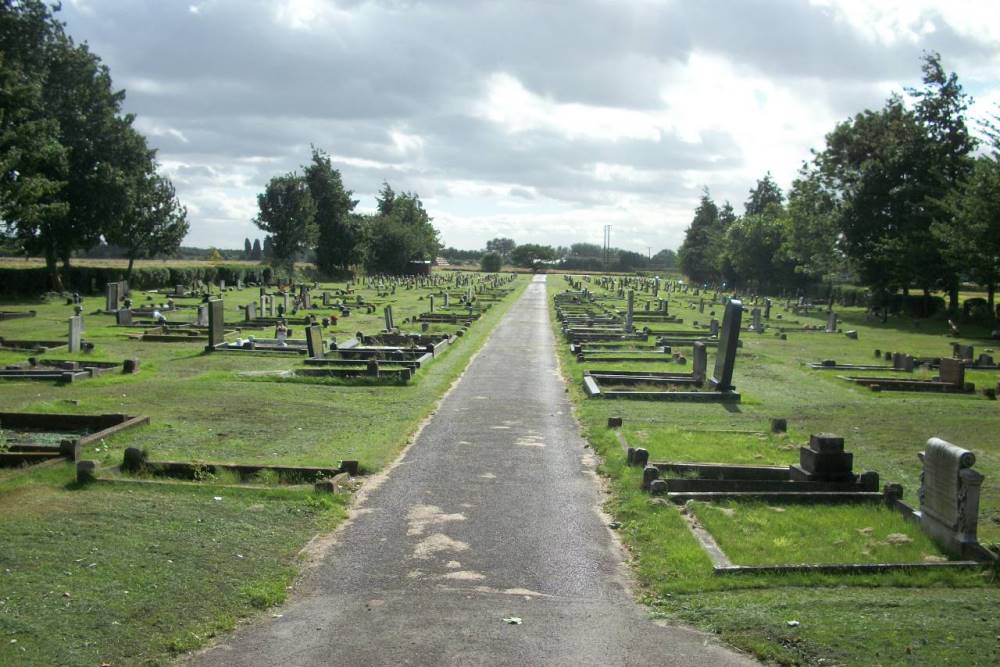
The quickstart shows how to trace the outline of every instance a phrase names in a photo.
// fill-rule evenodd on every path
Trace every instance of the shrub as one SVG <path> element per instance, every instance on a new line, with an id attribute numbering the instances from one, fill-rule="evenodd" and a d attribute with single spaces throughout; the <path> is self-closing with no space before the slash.
<path id="1" fill-rule="evenodd" d="M 500 271 L 502 266 L 502 259 L 498 253 L 490 252 L 483 255 L 480 262 L 481 270 L 485 272 L 496 273 Z"/>

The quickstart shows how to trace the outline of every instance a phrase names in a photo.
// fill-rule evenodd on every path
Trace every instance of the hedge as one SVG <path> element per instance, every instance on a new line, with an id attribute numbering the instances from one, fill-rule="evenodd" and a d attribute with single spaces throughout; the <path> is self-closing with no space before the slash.
<path id="1" fill-rule="evenodd" d="M 193 267 L 150 267 L 134 268 L 129 279 L 130 288 L 146 290 L 178 285 L 191 285 L 196 281 L 216 283 L 224 279 L 228 285 L 235 285 L 239 279 L 245 282 L 268 283 L 272 280 L 271 267 L 265 266 L 250 267 L 224 264 Z M 1 267 L 0 272 L 0 296 L 37 296 L 50 290 L 49 275 L 47 268 L 19 268 Z M 68 273 L 60 269 L 65 289 L 83 294 L 102 294 L 107 283 L 124 279 L 125 272 L 124 268 L 72 266 Z"/>

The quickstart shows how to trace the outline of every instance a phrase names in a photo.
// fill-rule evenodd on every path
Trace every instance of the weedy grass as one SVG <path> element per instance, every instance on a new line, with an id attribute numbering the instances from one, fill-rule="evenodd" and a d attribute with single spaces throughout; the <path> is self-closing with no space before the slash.
<path id="1" fill-rule="evenodd" d="M 551 308 L 563 372 L 587 439 L 602 458 L 600 470 L 609 480 L 608 510 L 621 525 L 618 532 L 630 554 L 640 596 L 658 617 L 697 625 L 765 661 L 785 665 L 907 665 L 930 664 L 992 665 L 1000 661 L 994 611 L 1000 600 L 997 571 L 911 571 L 842 575 L 806 573 L 727 576 L 713 574 L 711 562 L 690 532 L 678 506 L 640 491 L 641 470 L 625 466 L 625 455 L 606 419 L 611 416 L 624 417 L 623 432 L 630 446 L 648 448 L 652 460 L 780 465 L 798 462 L 798 447 L 806 444 L 810 433 L 831 432 L 844 436 L 846 450 L 854 453 L 854 471 L 875 470 L 884 482 L 902 483 L 907 501 L 915 505 L 921 467 L 917 455 L 928 438 L 935 435 L 976 452 L 978 469 L 986 476 L 980 510 L 980 542 L 1000 542 L 1000 449 L 992 435 L 1000 429 L 1000 403 L 980 396 L 872 392 L 835 377 L 840 373 L 808 369 L 807 362 L 831 359 L 846 363 L 873 363 L 875 348 L 924 356 L 951 356 L 945 323 L 892 320 L 887 324 L 868 322 L 860 309 L 837 309 L 844 330 L 857 329 L 859 341 L 835 334 L 790 332 L 783 342 L 770 331 L 764 334 L 742 333 L 734 380 L 743 399 L 739 405 L 588 399 L 582 390 L 582 373 L 591 367 L 575 360 L 559 331 Z M 722 505 L 734 514 L 701 505 L 693 509 L 736 564 L 777 564 L 910 559 L 914 563 L 939 553 L 911 525 L 873 508 L 782 506 L 780 513 L 765 506 Z M 709 320 L 687 306 L 698 298 L 670 294 L 670 311 L 688 321 L 672 326 L 687 329 L 691 320 Z M 665 364 L 598 364 L 592 370 L 685 371 L 683 365 Z M 811 324 L 825 324 L 824 312 L 812 317 L 788 314 L 776 302 L 771 314 Z M 980 387 L 997 383 L 997 372 L 976 371 L 966 377 Z M 787 418 L 790 432 L 780 435 L 768 433 L 770 417 Z M 562 277 L 549 277 L 550 295 L 567 288 Z M 960 339 L 983 352 L 995 344 L 976 338 Z M 895 532 L 914 541 L 895 544 L 887 543 Z M 971 336 L 986 336 L 986 331 L 962 327 Z M 709 369 L 714 368 L 715 349 L 709 349 Z M 771 327 L 782 323 L 772 316 Z"/>
<path id="2" fill-rule="evenodd" d="M 234 626 L 239 619 L 283 601 L 300 565 L 296 554 L 315 534 L 332 530 L 345 516 L 346 497 L 314 494 L 309 486 L 288 486 L 266 471 L 243 483 L 233 472 L 204 473 L 199 483 L 151 484 L 141 479 L 76 486 L 71 465 L 0 471 L 0 664 L 35 665 L 164 664 Z M 459 375 L 531 278 L 521 277 L 511 295 L 495 305 L 407 386 L 360 386 L 348 384 L 257 382 L 238 375 L 244 371 L 285 370 L 301 363 L 301 357 L 204 353 L 204 343 L 143 343 L 127 336 L 142 330 L 116 327 L 112 316 L 102 314 L 104 297 L 84 298 L 84 339 L 97 345 L 91 356 L 52 351 L 45 358 L 117 361 L 140 358 L 138 375 L 111 374 L 69 385 L 31 381 L 0 381 L 0 401 L 3 411 L 94 414 L 113 413 L 151 416 L 151 424 L 88 446 L 82 456 L 108 466 L 119 465 L 125 447 L 145 449 L 152 460 L 166 460 L 330 466 L 344 459 L 358 459 L 363 471 L 378 471 L 394 458 Z M 359 331 L 373 334 L 383 328 L 382 306 L 391 303 L 397 324 L 409 332 L 420 327 L 403 322 L 425 311 L 427 290 L 401 290 L 384 297 L 364 287 L 357 292 L 379 307 L 371 316 L 357 309 L 326 331 L 342 340 Z M 17 339 L 65 339 L 72 308 L 59 299 L 44 301 L 19 300 L 15 308 L 38 310 L 37 318 L 0 321 L 0 336 Z M 225 316 L 235 324 L 244 318 L 238 307 L 257 298 L 257 289 L 225 292 Z M 165 302 L 166 295 L 134 293 L 135 306 Z M 0 365 L 25 361 L 28 353 L 0 352 Z M 170 319 L 194 320 L 194 309 L 169 314 Z M 458 327 L 434 324 L 431 332 L 454 332 Z M 176 299 L 179 305 L 194 306 L 198 299 Z M 302 336 L 301 325 L 292 323 L 294 339 Z M 269 338 L 270 330 L 243 332 Z M 331 310 L 313 310 L 321 319 Z"/>

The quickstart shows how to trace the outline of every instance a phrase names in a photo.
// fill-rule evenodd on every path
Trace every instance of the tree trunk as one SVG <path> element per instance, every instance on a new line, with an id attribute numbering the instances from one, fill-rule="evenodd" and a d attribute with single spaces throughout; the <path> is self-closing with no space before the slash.
<path id="1" fill-rule="evenodd" d="M 128 281 L 131 279 L 131 275 L 135 259 L 133 255 L 129 255 L 129 260 L 125 276 L 125 280 Z"/>
<path id="2" fill-rule="evenodd" d="M 51 288 L 59 292 L 63 292 L 63 283 L 58 268 L 56 254 L 53 248 L 48 248 L 45 252 L 46 267 L 49 275 L 50 284 Z"/>
<path id="3" fill-rule="evenodd" d="M 68 288 L 72 287 L 71 282 L 71 277 L 70 273 L 71 267 L 71 262 L 70 253 L 67 252 L 62 255 L 61 259 L 63 264 L 62 269 L 64 277 L 63 285 L 64 285 Z"/>
<path id="4" fill-rule="evenodd" d="M 921 314 L 924 318 L 928 317 L 929 312 L 930 298 L 930 289 L 924 286 L 923 290 L 921 309 Z"/>
<path id="5" fill-rule="evenodd" d="M 990 319 L 992 320 L 996 319 L 995 300 L 995 292 L 996 286 L 995 282 L 990 282 L 987 287 L 987 297 Z"/>
<path id="6" fill-rule="evenodd" d="M 957 315 L 959 311 L 959 285 L 957 279 L 949 282 L 949 296 L 948 309 L 953 315 Z"/>

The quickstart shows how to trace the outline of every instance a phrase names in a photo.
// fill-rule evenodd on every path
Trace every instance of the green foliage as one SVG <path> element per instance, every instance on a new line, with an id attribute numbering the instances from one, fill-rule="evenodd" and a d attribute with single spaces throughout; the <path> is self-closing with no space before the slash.
<path id="1" fill-rule="evenodd" d="M 756 186 L 749 191 L 749 197 L 745 204 L 744 216 L 759 215 L 763 214 L 773 207 L 782 207 L 784 200 L 784 195 L 768 171 L 763 179 L 758 180 Z"/>
<path id="2" fill-rule="evenodd" d="M 438 233 L 417 194 L 404 192 L 397 195 L 386 182 L 379 194 L 377 214 L 361 218 L 361 225 L 364 231 L 365 267 L 369 273 L 407 274 L 411 261 L 428 261 L 436 257 L 439 248 Z"/>
<path id="3" fill-rule="evenodd" d="M 329 275 L 336 275 L 347 271 L 351 265 L 359 263 L 361 235 L 357 217 L 351 214 L 358 202 L 350 198 L 353 192 L 345 189 L 339 171 L 333 168 L 328 154 L 314 147 L 312 153 L 312 162 L 303 169 L 311 196 L 316 206 L 317 245 L 316 250 L 317 264 L 321 271 Z"/>
<path id="4" fill-rule="evenodd" d="M 536 244 L 525 244 L 517 246 L 511 253 L 510 260 L 514 265 L 521 267 L 530 268 L 535 267 L 538 262 L 543 261 L 551 260 L 555 258 L 555 251 L 551 246 Z"/>
<path id="5" fill-rule="evenodd" d="M 272 177 L 264 193 L 258 195 L 259 214 L 253 221 L 259 228 L 269 233 L 271 244 L 272 261 L 288 278 L 292 276 L 296 256 L 306 250 L 316 239 L 317 229 L 315 220 L 316 206 L 305 178 L 293 172 L 284 175 Z"/>
<path id="6" fill-rule="evenodd" d="M 488 252 L 482 256 L 480 264 L 481 270 L 485 272 L 494 273 L 499 272 L 502 267 L 502 257 L 497 252 Z"/>
<path id="7" fill-rule="evenodd" d="M 134 116 L 121 113 L 125 91 L 114 91 L 109 70 L 85 43 L 76 45 L 53 14 L 43 2 L 28 0 L 21 2 L 4 1 L 0 15 L 0 110 L 0 214 L 19 251 L 44 256 L 53 287 L 63 286 L 56 264 L 60 259 L 67 270 L 73 252 L 95 246 L 102 237 L 128 240 L 132 258 L 176 247 L 175 233 L 186 231 L 182 210 L 173 200 L 173 190 L 168 181 L 155 175 L 154 153 L 132 125 Z"/>
<path id="8" fill-rule="evenodd" d="M 499 255 L 502 260 L 509 260 L 512 252 L 516 248 L 516 244 L 514 240 L 510 238 L 497 237 L 486 242 L 486 251 L 489 253 L 495 253 Z"/>
<path id="9" fill-rule="evenodd" d="M 699 205 L 695 211 L 694 217 L 686 232 L 684 240 L 678 252 L 679 264 L 683 273 L 696 283 L 707 283 L 719 279 L 719 259 L 722 253 L 722 234 L 724 230 L 719 218 L 719 211 L 706 188 L 703 192 Z"/>
<path id="10" fill-rule="evenodd" d="M 794 265 L 782 252 L 787 240 L 788 221 L 781 206 L 774 203 L 762 213 L 746 215 L 735 222 L 726 230 L 724 238 L 727 278 L 734 284 L 740 286 L 756 286 L 759 291 L 770 293 L 776 288 L 790 285 L 794 276 Z"/>

